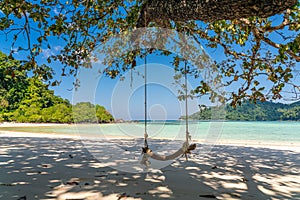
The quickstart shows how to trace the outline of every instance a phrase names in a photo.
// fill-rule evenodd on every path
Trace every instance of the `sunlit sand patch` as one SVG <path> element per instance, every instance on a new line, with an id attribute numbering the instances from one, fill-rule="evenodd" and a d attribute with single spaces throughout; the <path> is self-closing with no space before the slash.
<path id="1" fill-rule="evenodd" d="M 114 180 L 111 179 L 106 181 L 109 183 L 110 183 L 114 184 L 118 181 Z"/>
<path id="2" fill-rule="evenodd" d="M 15 160 L 9 160 L 5 162 L 0 162 L 0 165 L 7 165 L 15 162 Z"/>
<path id="3" fill-rule="evenodd" d="M 40 171 L 36 171 L 32 172 L 27 172 L 26 175 L 31 176 L 39 174 L 42 175 L 50 174 L 48 172 Z"/>
<path id="4" fill-rule="evenodd" d="M 169 194 L 159 194 L 158 197 L 161 198 L 171 198 L 171 195 Z"/>
<path id="5" fill-rule="evenodd" d="M 50 157 L 57 157 L 61 155 L 56 153 L 58 152 L 55 152 L 55 154 L 43 154 L 43 156 Z"/>
<path id="6" fill-rule="evenodd" d="M 56 197 L 60 195 L 61 194 L 63 194 L 70 190 L 74 187 L 76 186 L 71 185 L 67 185 L 61 184 L 53 188 L 53 190 L 46 193 L 46 196 L 51 197 Z"/>
<path id="7" fill-rule="evenodd" d="M 115 175 L 119 173 L 118 171 L 114 170 L 115 171 L 111 171 L 107 174 L 111 174 Z"/>
<path id="8" fill-rule="evenodd" d="M 212 176 L 218 178 L 222 180 L 241 180 L 242 178 L 241 176 L 237 175 L 221 174 L 216 172 L 212 172 Z"/>
<path id="9" fill-rule="evenodd" d="M 141 178 L 141 175 L 133 175 L 132 177 L 135 179 L 137 179 Z"/>
<path id="10" fill-rule="evenodd" d="M 12 156 L 7 153 L 7 154 L 2 152 L 2 154 L 0 149 L 0 151 L 0 158 L 12 158 Z"/>
<path id="11" fill-rule="evenodd" d="M 124 183 L 117 183 L 116 186 L 120 187 L 124 187 L 129 185 L 125 183 Z"/>
<path id="12" fill-rule="evenodd" d="M 113 162 L 99 163 L 101 162 L 97 163 L 90 163 L 89 166 L 93 168 L 100 168 L 112 166 L 115 166 L 116 164 L 117 163 Z"/>
<path id="13" fill-rule="evenodd" d="M 27 167 L 23 167 L 22 170 L 23 171 L 25 171 L 30 170 L 35 168 L 31 166 L 25 166 Z"/>
<path id="14" fill-rule="evenodd" d="M 33 160 L 35 160 L 39 158 L 38 156 L 35 156 L 31 157 L 27 159 L 28 161 Z"/>
<path id="15" fill-rule="evenodd" d="M 87 200 L 124 200 L 122 199 L 127 200 L 143 200 L 142 198 L 132 197 L 124 195 L 124 197 L 122 196 L 119 195 L 121 194 L 111 194 L 107 196 L 103 196 L 100 198 L 96 199 L 90 198 L 92 199 L 84 199 Z"/>
<path id="16" fill-rule="evenodd" d="M 260 185 L 258 185 L 257 188 L 262 192 L 267 195 L 272 196 L 276 196 L 276 192 L 266 188 L 264 186 Z"/>
<path id="17" fill-rule="evenodd" d="M 255 167 L 257 169 L 263 168 L 268 169 L 273 169 L 273 166 L 270 166 L 263 163 L 263 161 L 259 161 L 261 162 L 254 163 L 253 167 Z"/>
<path id="18" fill-rule="evenodd" d="M 84 165 L 80 164 L 66 164 L 67 167 L 76 168 L 80 168 Z"/>
<path id="19" fill-rule="evenodd" d="M 27 185 L 30 183 L 28 182 L 21 182 L 23 181 L 19 182 L 7 183 L 4 183 L 0 182 L 0 186 L 12 186 L 23 185 Z"/>
<path id="20" fill-rule="evenodd" d="M 148 191 L 150 195 L 151 194 L 156 194 L 160 197 L 166 198 L 171 197 L 171 195 L 174 193 L 166 186 L 160 186 L 158 187 L 157 187 L 154 189 Z"/>
<path id="21" fill-rule="evenodd" d="M 149 175 L 148 173 L 145 179 L 145 181 L 154 182 L 152 183 L 157 183 L 165 181 L 165 176 L 163 175 L 158 176 L 160 175 Z"/>
<path id="22" fill-rule="evenodd" d="M 223 188 L 235 190 L 239 190 L 244 191 L 248 189 L 247 186 L 247 184 L 243 182 L 243 177 L 239 175 L 222 174 L 215 172 L 210 172 L 212 173 L 199 175 L 196 173 L 191 173 L 191 175 L 193 175 L 198 178 L 204 177 L 205 181 L 206 179 L 205 183 L 216 190 L 218 189 L 219 185 L 222 185 Z"/>
<path id="23" fill-rule="evenodd" d="M 49 180 L 49 183 L 61 183 L 61 180 L 55 179 L 53 180 Z"/>
<path id="24" fill-rule="evenodd" d="M 234 193 L 222 193 L 220 196 L 223 198 L 221 199 L 236 200 L 240 200 L 241 198 L 240 194 Z"/>
<path id="25" fill-rule="evenodd" d="M 68 158 L 61 158 L 57 159 L 53 159 L 57 162 L 60 162 L 70 159 Z"/>
<path id="26" fill-rule="evenodd" d="M 247 184 L 240 182 L 234 183 L 230 182 L 232 183 L 225 182 L 221 182 L 221 184 L 222 184 L 224 188 L 233 189 L 238 189 L 247 190 Z"/>
<path id="27" fill-rule="evenodd" d="M 131 168 L 133 169 L 137 172 L 142 172 L 140 173 L 145 172 L 146 169 L 141 167 L 135 166 Z"/>
<path id="28" fill-rule="evenodd" d="M 12 184 L 19 185 L 27 185 L 31 183 L 27 182 L 21 181 L 19 182 L 15 182 Z"/>
<path id="29" fill-rule="evenodd" d="M 69 199 L 76 200 L 95 200 L 102 199 L 102 194 L 100 192 L 96 191 L 81 191 L 79 192 L 69 192 L 62 194 L 57 197 L 57 200 L 71 200 Z"/>
<path id="30" fill-rule="evenodd" d="M 200 168 L 198 167 L 187 167 L 184 169 L 189 170 L 200 170 Z"/>
<path id="31" fill-rule="evenodd" d="M 256 174 L 256 175 L 252 177 L 262 183 L 267 183 L 273 189 L 271 190 L 267 189 L 260 185 L 260 190 L 261 190 L 267 194 L 274 193 L 281 193 L 281 195 L 287 196 L 291 196 L 291 193 L 299 192 L 300 184 L 299 176 L 295 175 L 290 175 L 271 177 L 264 177 L 268 175 Z"/>
<path id="32" fill-rule="evenodd" d="M 29 165 L 31 163 L 27 161 L 23 161 L 21 162 L 20 163 L 20 164 L 25 165 Z"/>

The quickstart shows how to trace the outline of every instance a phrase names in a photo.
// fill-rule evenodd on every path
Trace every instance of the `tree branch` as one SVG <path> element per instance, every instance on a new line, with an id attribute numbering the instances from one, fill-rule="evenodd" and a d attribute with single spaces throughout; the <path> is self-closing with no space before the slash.
<path id="1" fill-rule="evenodd" d="M 268 38 L 264 36 L 264 34 L 263 30 L 259 30 L 258 28 L 251 24 L 251 22 L 247 19 L 241 19 L 239 20 L 245 23 L 250 26 L 251 26 L 251 29 L 255 37 L 255 40 L 261 40 L 268 44 L 269 45 L 275 48 L 279 49 L 281 46 L 281 45 L 276 43 L 272 41 Z M 296 55 L 295 53 L 290 50 L 286 50 L 285 52 L 292 57 L 298 62 L 300 62 L 300 56 Z"/>
<path id="2" fill-rule="evenodd" d="M 219 20 L 230 20 L 243 18 L 247 18 L 255 16 L 266 18 L 282 12 L 287 9 L 297 4 L 299 0 L 278 0 L 274 1 L 266 0 L 260 0 L 258 5 L 257 0 L 163 0 L 165 1 L 157 0 L 146 0 L 141 9 L 139 17 L 137 21 L 137 28 L 142 27 L 148 26 L 150 22 L 156 22 L 159 26 L 163 26 L 165 21 L 169 21 L 171 20 L 177 22 L 182 21 L 184 22 L 192 20 L 200 20 L 206 22 L 213 22 Z"/>
<path id="3" fill-rule="evenodd" d="M 264 37 L 262 37 L 262 41 L 263 41 L 271 46 L 272 46 L 279 49 L 281 46 L 281 45 L 276 43 L 272 41 L 268 38 Z M 295 59 L 297 62 L 300 62 L 300 56 L 298 56 L 293 52 L 290 50 L 286 50 L 285 52 Z"/>
<path id="4" fill-rule="evenodd" d="M 196 37 L 195 34 L 197 34 L 201 37 L 206 39 L 211 42 L 216 43 L 223 47 L 225 54 L 229 54 L 234 56 L 237 59 L 239 56 L 244 57 L 249 57 L 248 55 L 240 52 L 240 53 L 230 50 L 228 46 L 220 41 L 218 38 L 214 37 L 212 37 L 208 36 L 208 34 L 204 32 L 199 29 L 195 30 L 189 28 L 189 27 L 186 27 L 192 34 L 193 32 L 192 36 L 196 41 L 199 45 L 200 43 Z"/>

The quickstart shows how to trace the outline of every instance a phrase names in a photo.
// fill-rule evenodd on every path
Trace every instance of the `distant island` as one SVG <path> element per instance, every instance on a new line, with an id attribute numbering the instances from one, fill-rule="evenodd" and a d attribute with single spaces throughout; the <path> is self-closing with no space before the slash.
<path id="1" fill-rule="evenodd" d="M 245 102 L 240 106 L 234 108 L 229 105 L 226 106 L 226 120 L 235 121 L 283 121 L 287 120 L 292 121 L 300 121 L 300 101 L 294 103 L 288 104 L 268 102 L 269 101 L 263 102 L 259 102 L 253 103 L 249 102 Z M 211 116 L 211 107 L 202 107 L 201 111 L 199 111 L 189 116 L 189 119 L 194 120 L 210 120 Z M 186 118 L 183 115 L 181 118 L 182 119 Z"/>
<path id="2" fill-rule="evenodd" d="M 102 106 L 98 105 L 94 105 L 89 102 L 82 102 L 72 105 L 69 101 L 58 96 L 54 95 L 54 91 L 49 89 L 49 84 L 46 84 L 42 76 L 36 77 L 29 77 L 28 75 L 30 72 L 16 60 L 10 58 L 6 55 L 0 52 L 0 122 L 14 122 L 45 123 L 106 123 L 114 121 L 113 116 Z"/>

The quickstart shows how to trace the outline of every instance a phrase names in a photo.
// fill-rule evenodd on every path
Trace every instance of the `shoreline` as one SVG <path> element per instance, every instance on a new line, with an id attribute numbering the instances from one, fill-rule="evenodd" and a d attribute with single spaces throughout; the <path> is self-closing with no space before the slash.
<path id="1" fill-rule="evenodd" d="M 111 135 L 106 135 L 101 137 L 89 136 L 84 137 L 77 133 L 68 134 L 58 133 L 54 133 L 32 132 L 25 132 L 10 130 L 1 130 L 1 127 L 12 127 L 10 126 L 0 126 L 0 137 L 10 137 L 41 138 L 47 138 L 52 139 L 63 138 L 86 141 L 91 140 L 115 140 L 122 139 L 126 140 L 139 139 L 144 139 L 140 137 L 117 136 Z M 281 150 L 288 150 L 298 152 L 300 152 L 300 142 L 264 142 L 257 140 L 258 141 L 252 140 L 226 140 L 220 139 L 216 141 L 216 142 L 213 146 L 217 145 L 226 146 L 247 147 L 260 148 L 265 148 Z M 174 141 L 174 139 L 168 138 L 149 138 L 149 140 L 158 141 Z M 203 140 L 192 140 L 191 143 L 196 143 L 204 145 L 206 144 L 206 141 L 202 139 Z M 37 127 L 41 127 L 45 126 L 44 124 L 38 124 Z M 47 126 L 57 126 L 57 124 L 48 124 Z M 22 127 L 22 124 L 18 124 L 14 127 Z M 23 127 L 29 126 L 28 127 L 32 126 L 31 124 L 27 124 Z M 64 126 L 69 126 L 69 124 L 65 124 Z M 179 140 L 182 141 L 184 140 Z"/>
<path id="2" fill-rule="evenodd" d="M 55 126 L 69 126 L 74 124 L 62 123 L 25 123 L 9 122 L 0 122 L 0 128 L 3 127 L 13 127 L 11 128 L 16 127 L 41 127 L 46 126 L 44 127 Z"/>

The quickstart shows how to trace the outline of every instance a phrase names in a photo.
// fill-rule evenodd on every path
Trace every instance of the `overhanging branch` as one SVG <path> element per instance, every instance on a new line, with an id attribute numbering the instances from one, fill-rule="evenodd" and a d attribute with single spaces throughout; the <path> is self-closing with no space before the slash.
<path id="1" fill-rule="evenodd" d="M 253 33 L 256 41 L 260 40 L 263 41 L 269 45 L 277 49 L 281 48 L 281 45 L 274 42 L 270 39 L 264 36 L 264 34 L 263 30 L 259 30 L 258 28 L 251 24 L 251 22 L 247 19 L 241 19 L 239 20 L 246 24 L 250 26 L 251 26 L 251 30 Z M 293 58 L 298 62 L 300 62 L 300 56 L 297 55 L 292 51 L 288 49 L 284 52 L 286 53 Z M 281 24 L 283 24 L 287 21 L 283 20 L 285 21 Z M 281 25 L 280 25 L 276 28 L 281 27 Z"/>
<path id="2" fill-rule="evenodd" d="M 165 1 L 157 0 L 146 0 L 141 9 L 139 17 L 137 21 L 137 28 L 148 26 L 150 22 L 155 22 L 159 26 L 164 26 L 166 21 L 171 21 L 180 22 L 178 21 L 186 22 L 190 20 L 198 20 L 206 22 L 211 22 L 219 20 L 229 20 L 245 18 L 256 16 L 264 18 L 278 14 L 290 8 L 298 3 L 298 0 L 260 0 L 261 1 L 253 0 L 163 0 Z"/>

